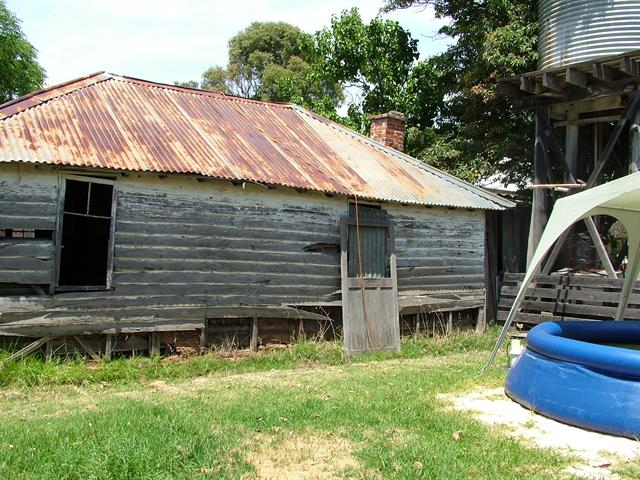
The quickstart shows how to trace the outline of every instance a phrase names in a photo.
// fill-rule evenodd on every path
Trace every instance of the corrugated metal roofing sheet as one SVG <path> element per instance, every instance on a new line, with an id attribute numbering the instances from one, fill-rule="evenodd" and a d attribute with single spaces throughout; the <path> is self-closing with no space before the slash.
<path id="1" fill-rule="evenodd" d="M 262 102 L 220 94 L 160 84 L 104 73 L 100 73 L 35 93 L 0 106 L 0 162 L 17 161 L 83 167 L 139 171 L 192 174 L 225 179 L 250 181 L 397 202 L 485 209 L 499 209 L 511 206 L 510 202 L 435 169 L 294 105 Z"/>

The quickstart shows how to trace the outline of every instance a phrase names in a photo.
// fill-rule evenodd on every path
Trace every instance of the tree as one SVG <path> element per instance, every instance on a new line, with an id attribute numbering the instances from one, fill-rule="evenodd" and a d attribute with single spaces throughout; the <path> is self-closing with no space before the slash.
<path id="1" fill-rule="evenodd" d="M 324 113 L 335 114 L 335 110 L 342 98 L 342 91 L 339 84 L 316 75 L 309 62 L 313 55 L 313 37 L 294 26 L 283 22 L 254 22 L 246 29 L 235 35 L 229 42 L 229 61 L 226 67 L 215 66 L 208 69 L 203 75 L 202 87 L 241 96 L 266 100 L 294 102 Z"/>
<path id="2" fill-rule="evenodd" d="M 200 85 L 197 81 L 193 80 L 189 80 L 187 81 L 174 81 L 174 85 L 181 87 L 197 89 L 201 86 Z"/>
<path id="3" fill-rule="evenodd" d="M 434 7 L 436 16 L 451 19 L 450 24 L 442 28 L 440 32 L 457 40 L 445 52 L 429 59 L 414 68 L 412 74 L 414 78 L 413 103 L 408 111 L 410 126 L 407 145 L 409 153 L 471 181 L 488 177 L 498 172 L 504 174 L 505 181 L 523 184 L 527 181 L 531 171 L 533 121 L 529 113 L 515 111 L 510 101 L 496 93 L 497 79 L 523 71 L 534 70 L 537 59 L 537 3 L 524 0 L 387 0 L 384 10 L 413 7 Z"/>
<path id="4" fill-rule="evenodd" d="M 27 40 L 20 27 L 20 22 L 17 18 L 6 6 L 4 0 L 0 0 L 0 104 L 41 88 L 45 79 L 45 72 L 37 61 L 37 51 Z"/>
<path id="5" fill-rule="evenodd" d="M 315 50 L 316 56 L 314 64 L 319 76 L 338 82 L 348 89 L 356 88 L 361 96 L 361 100 L 352 101 L 349 107 L 349 123 L 360 130 L 365 129 L 368 115 L 394 110 L 406 111 L 407 92 L 409 76 L 414 61 L 418 58 L 417 41 L 397 22 L 376 17 L 368 24 L 364 23 L 357 8 L 341 12 L 340 16 L 332 16 L 330 27 L 324 29 L 315 34 Z"/>

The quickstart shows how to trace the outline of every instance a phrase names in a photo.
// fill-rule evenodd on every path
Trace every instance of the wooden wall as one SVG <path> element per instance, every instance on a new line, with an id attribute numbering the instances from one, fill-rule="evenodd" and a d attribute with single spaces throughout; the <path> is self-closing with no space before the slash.
<path id="1" fill-rule="evenodd" d="M 58 195 L 57 175 L 53 175 L 36 170 L 34 166 L 20 166 L 0 163 L 0 229 L 34 229 L 54 231 L 56 226 Z M 0 283 L 37 284 L 49 284 L 52 280 L 54 261 L 54 239 L 0 239 Z"/>
<path id="2" fill-rule="evenodd" d="M 208 304 L 270 304 L 312 302 L 321 303 L 339 299 L 338 222 L 346 207 L 345 201 L 309 193 L 270 191 L 256 185 L 234 186 L 229 182 L 210 181 L 200 182 L 186 178 L 129 178 L 119 181 L 113 283 L 117 291 L 138 295 L 165 295 L 206 296 Z M 335 245 L 311 252 L 308 247 L 320 243 Z"/>
<path id="3" fill-rule="evenodd" d="M 348 199 L 284 188 L 268 189 L 253 184 L 235 185 L 228 181 L 212 180 L 199 181 L 191 177 L 131 173 L 127 176 L 117 176 L 117 201 L 114 262 L 111 291 L 60 293 L 53 296 L 2 298 L 2 286 L 13 282 L 49 283 L 54 273 L 54 241 L 0 239 L 0 312 L 4 311 L 0 332 L 22 333 L 22 321 L 32 327 L 49 322 L 58 334 L 72 323 L 74 335 L 106 330 L 114 332 L 155 327 L 166 330 L 203 324 L 215 307 L 229 305 L 335 305 L 340 302 L 339 220 L 348 213 Z M 457 209 L 431 208 L 384 203 L 395 228 L 399 291 L 483 289 L 484 212 Z M 57 209 L 58 170 L 47 167 L 36 169 L 33 165 L 11 164 L 0 167 L 0 228 L 30 228 L 55 229 Z M 40 334 L 50 332 L 52 327 L 32 330 Z M 15 318 L 15 328 L 9 329 L 9 318 Z"/>
<path id="4" fill-rule="evenodd" d="M 396 242 L 398 280 L 398 291 L 421 290 L 441 290 L 480 289 L 484 288 L 484 211 L 469 211 L 465 209 L 430 208 L 414 206 L 387 205 L 387 208 L 394 223 Z"/>

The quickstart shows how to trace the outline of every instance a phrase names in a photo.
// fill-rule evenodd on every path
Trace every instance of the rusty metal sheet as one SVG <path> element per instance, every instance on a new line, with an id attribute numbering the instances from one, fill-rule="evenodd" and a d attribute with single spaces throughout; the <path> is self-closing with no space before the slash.
<path id="1" fill-rule="evenodd" d="M 0 162 L 18 161 L 67 166 L 165 173 L 192 174 L 225 179 L 250 181 L 387 201 L 486 209 L 499 209 L 509 206 L 509 202 L 354 133 L 347 129 L 294 105 L 264 102 L 161 84 L 101 72 L 91 76 L 37 92 L 0 106 Z"/>

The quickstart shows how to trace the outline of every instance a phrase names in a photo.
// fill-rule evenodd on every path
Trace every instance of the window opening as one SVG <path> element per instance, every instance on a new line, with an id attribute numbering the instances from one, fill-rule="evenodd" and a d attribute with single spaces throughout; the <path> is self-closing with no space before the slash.
<path id="1" fill-rule="evenodd" d="M 106 286 L 109 263 L 110 238 L 111 232 L 113 192 L 114 188 L 112 184 L 88 180 L 66 179 L 63 210 L 59 278 L 58 285 L 63 286 Z"/>

